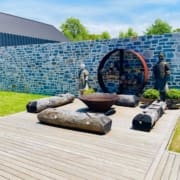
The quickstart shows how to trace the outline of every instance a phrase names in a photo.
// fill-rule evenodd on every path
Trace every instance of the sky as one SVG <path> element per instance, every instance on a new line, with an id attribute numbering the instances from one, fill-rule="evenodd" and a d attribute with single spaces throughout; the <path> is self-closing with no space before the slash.
<path id="1" fill-rule="evenodd" d="M 73 17 L 79 19 L 81 23 L 85 26 L 87 30 L 91 33 L 99 34 L 105 31 L 109 32 L 112 37 L 117 38 L 120 31 L 126 32 L 130 26 L 132 28 L 140 35 L 141 35 L 145 32 L 147 28 L 153 24 L 155 20 L 159 18 L 164 21 L 165 21 L 174 28 L 180 28 L 180 0 L 0 0 L 0 12 L 6 13 L 30 19 L 53 25 L 60 30 L 60 25 L 65 22 L 67 18 Z"/>

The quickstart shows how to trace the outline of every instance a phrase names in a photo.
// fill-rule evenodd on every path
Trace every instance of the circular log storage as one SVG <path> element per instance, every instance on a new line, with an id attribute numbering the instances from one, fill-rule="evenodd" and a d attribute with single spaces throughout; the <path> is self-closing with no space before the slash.
<path id="1" fill-rule="evenodd" d="M 118 49 L 115 50 L 110 52 L 102 59 L 98 68 L 98 81 L 100 86 L 105 93 L 130 94 L 137 95 L 141 93 L 148 78 L 148 68 L 143 56 L 136 52 L 132 50 Z"/>

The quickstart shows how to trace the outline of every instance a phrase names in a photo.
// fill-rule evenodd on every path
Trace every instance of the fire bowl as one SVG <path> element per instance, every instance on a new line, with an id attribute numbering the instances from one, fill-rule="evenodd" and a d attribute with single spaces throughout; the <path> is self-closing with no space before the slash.
<path id="1" fill-rule="evenodd" d="M 104 112 L 108 111 L 115 102 L 116 101 L 119 99 L 119 96 L 114 94 L 104 93 L 92 93 L 94 94 L 84 95 L 79 96 L 79 99 L 87 105 L 89 109 L 90 110 L 98 112 Z"/>

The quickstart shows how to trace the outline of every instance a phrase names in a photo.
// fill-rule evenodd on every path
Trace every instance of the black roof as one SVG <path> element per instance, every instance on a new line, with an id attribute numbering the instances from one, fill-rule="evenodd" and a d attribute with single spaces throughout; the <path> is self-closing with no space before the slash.
<path id="1" fill-rule="evenodd" d="M 64 42 L 69 41 L 63 34 L 62 32 L 61 32 L 52 25 L 24 18 L 8 14 L 0 12 L 0 32 L 25 36 L 43 39 L 55 41 Z"/>

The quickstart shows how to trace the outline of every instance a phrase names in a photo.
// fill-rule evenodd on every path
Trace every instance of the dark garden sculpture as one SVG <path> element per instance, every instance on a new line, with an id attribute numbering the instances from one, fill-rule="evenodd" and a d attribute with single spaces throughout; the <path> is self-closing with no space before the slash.
<path id="1" fill-rule="evenodd" d="M 153 67 L 153 71 L 155 80 L 155 89 L 157 89 L 160 93 L 160 99 L 163 101 L 165 101 L 166 97 L 166 92 L 168 88 L 168 86 L 167 82 L 168 78 L 170 75 L 170 68 L 169 64 L 165 61 L 164 55 L 165 54 L 161 53 L 159 55 L 159 60 L 157 64 Z"/>

